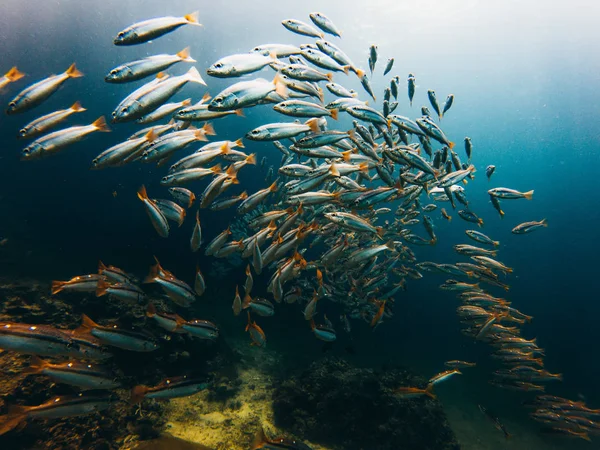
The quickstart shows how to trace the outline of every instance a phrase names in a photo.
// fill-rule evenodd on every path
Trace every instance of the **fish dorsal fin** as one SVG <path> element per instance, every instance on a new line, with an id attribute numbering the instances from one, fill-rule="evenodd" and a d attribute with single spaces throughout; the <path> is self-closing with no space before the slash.
<path id="1" fill-rule="evenodd" d="M 91 330 L 99 326 L 97 324 L 85 314 L 82 314 L 82 322 L 79 328 L 75 329 L 74 332 L 76 334 L 89 334 Z"/>

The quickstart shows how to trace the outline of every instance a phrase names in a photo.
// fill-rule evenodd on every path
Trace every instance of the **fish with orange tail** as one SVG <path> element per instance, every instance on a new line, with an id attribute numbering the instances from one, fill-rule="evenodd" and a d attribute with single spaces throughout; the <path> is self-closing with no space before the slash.
<path id="1" fill-rule="evenodd" d="M 312 448 L 302 442 L 292 439 L 279 436 L 271 439 L 267 436 L 262 427 L 257 433 L 252 444 L 251 450 L 263 449 L 272 450 L 280 449 L 297 450 L 312 450 Z"/>
<path id="2" fill-rule="evenodd" d="M 141 385 L 137 385 L 132 389 L 130 401 L 134 404 L 139 403 L 146 398 L 161 400 L 165 400 L 173 398 L 185 397 L 193 395 L 208 388 L 209 384 L 206 379 L 198 379 L 190 378 L 186 376 L 181 377 L 167 378 L 157 385 L 152 387 Z"/>
<path id="3" fill-rule="evenodd" d="M 432 391 L 433 385 L 428 385 L 426 389 L 422 389 L 414 387 L 399 387 L 394 390 L 394 394 L 402 398 L 407 399 L 417 398 L 425 395 L 433 399 L 437 398 Z"/>
<path id="4" fill-rule="evenodd" d="M 245 331 L 249 332 L 250 336 L 252 340 L 252 344 L 261 347 L 266 347 L 266 336 L 264 332 L 257 323 L 252 321 L 250 314 L 248 311 L 248 323 L 245 329 Z"/>

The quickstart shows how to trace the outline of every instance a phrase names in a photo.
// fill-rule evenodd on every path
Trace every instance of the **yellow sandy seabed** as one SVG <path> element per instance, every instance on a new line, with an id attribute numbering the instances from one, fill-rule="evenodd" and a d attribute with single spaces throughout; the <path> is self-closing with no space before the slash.
<path id="1" fill-rule="evenodd" d="M 240 389 L 236 396 L 224 402 L 208 401 L 209 392 L 202 392 L 191 397 L 171 400 L 167 409 L 166 416 L 168 422 L 166 430 L 169 434 L 187 441 L 201 444 L 215 450 L 247 450 L 251 448 L 251 444 L 256 433 L 262 425 L 268 435 L 273 437 L 279 434 L 277 429 L 272 426 L 273 420 L 273 414 L 271 401 L 272 395 L 272 384 L 268 373 L 258 368 L 241 369 L 239 375 L 241 383 Z M 328 450 L 330 449 L 310 443 L 301 436 L 289 436 L 299 439 L 316 450 Z"/>

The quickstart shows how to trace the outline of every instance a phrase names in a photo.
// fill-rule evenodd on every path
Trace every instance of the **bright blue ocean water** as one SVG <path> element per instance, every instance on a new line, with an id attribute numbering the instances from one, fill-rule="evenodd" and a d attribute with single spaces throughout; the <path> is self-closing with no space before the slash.
<path id="1" fill-rule="evenodd" d="M 62 72 L 74 61 L 86 77 L 70 81 L 45 104 L 26 114 L 0 117 L 0 236 L 10 240 L 0 251 L 0 269 L 5 276 L 66 279 L 80 273 L 94 272 L 98 258 L 142 275 L 156 254 L 175 273 L 186 273 L 191 281 L 198 257 L 189 252 L 190 219 L 166 241 L 156 236 L 134 192 L 144 182 L 152 196 L 168 198 L 159 181 L 167 169 L 138 164 L 101 171 L 89 171 L 91 160 L 102 151 L 129 136 L 138 125 L 113 125 L 113 133 L 99 133 L 59 155 L 36 162 L 18 161 L 23 142 L 16 140 L 16 131 L 33 118 L 79 101 L 89 110 L 70 119 L 70 123 L 89 123 L 101 115 L 108 116 L 133 85 L 106 85 L 103 75 L 118 64 L 157 53 L 174 53 L 189 45 L 201 73 L 221 56 L 247 51 L 259 44 L 274 42 L 301 44 L 311 39 L 291 34 L 279 24 L 285 18 L 308 20 L 308 12 L 321 9 L 344 31 L 342 39 L 334 39 L 359 67 L 366 69 L 369 44 L 379 45 L 379 63 L 371 83 L 379 98 L 388 82 L 381 74 L 388 56 L 396 59 L 391 75 L 401 76 L 398 114 L 418 118 L 420 105 L 428 105 L 427 89 L 435 89 L 440 102 L 451 92 L 457 98 L 441 125 L 464 159 L 463 137 L 473 138 L 473 161 L 479 172 L 466 189 L 473 210 L 485 220 L 484 232 L 501 242 L 499 259 L 515 269 L 508 297 L 518 309 L 536 318 L 523 332 L 545 348 L 547 369 L 564 374 L 564 383 L 551 388 L 556 394 L 585 395 L 590 405 L 600 406 L 597 318 L 600 314 L 597 289 L 599 211 L 596 180 L 600 159 L 600 79 L 600 61 L 596 56 L 600 33 L 595 24 L 600 8 L 589 1 L 558 2 L 518 1 L 440 1 L 306 2 L 232 1 L 223 5 L 202 1 L 125 1 L 84 2 L 72 0 L 54 2 L 4 0 L 0 5 L 0 73 L 16 64 L 28 77 L 0 92 L 2 108 L 23 87 L 52 73 Z M 394 316 L 373 333 L 357 324 L 357 357 L 364 365 L 387 360 L 437 371 L 445 360 L 479 358 L 485 368 L 487 351 L 459 333 L 455 297 L 436 288 L 446 278 L 431 274 L 422 280 L 409 283 L 408 291 L 398 297 Z M 149 44 L 118 48 L 111 43 L 115 34 L 133 22 L 162 15 L 182 15 L 199 9 L 202 28 L 184 27 Z M 451 245 L 468 242 L 463 230 L 471 228 L 456 215 L 450 224 L 435 214 L 439 245 L 415 251 L 420 259 L 451 263 L 458 260 Z M 317 358 L 322 352 L 300 318 L 291 313 L 263 326 L 277 349 L 293 351 L 292 341 L 301 335 Z M 230 117 L 213 122 L 219 139 L 237 139 L 256 126 L 282 118 L 266 106 L 246 111 L 246 118 Z M 499 186 L 535 191 L 533 200 L 503 201 L 505 219 L 500 219 L 488 200 L 486 189 Z M 186 87 L 174 98 L 199 100 L 206 90 L 213 96 L 232 81 L 205 77 L 209 88 Z M 207 213 L 202 225 L 206 237 L 213 238 L 236 216 L 233 212 Z M 239 190 L 255 191 L 267 185 L 258 167 L 242 171 Z M 546 218 L 550 227 L 523 237 L 509 232 L 517 223 Z M 280 155 L 271 144 L 247 142 L 246 150 L 268 158 L 270 164 L 278 164 Z M 409 72 L 416 76 L 418 86 L 412 110 L 408 104 L 405 81 Z M 366 95 L 355 77 L 341 74 L 335 80 Z M 483 171 L 490 163 L 498 167 L 489 184 Z M 206 273 L 215 260 L 203 258 L 198 262 Z M 336 126 L 348 130 L 352 121 L 345 115 Z M 231 295 L 215 306 L 229 312 Z M 171 71 L 180 74 L 189 67 L 181 64 Z M 480 382 L 485 386 L 486 370 L 479 370 Z M 244 277 L 231 274 L 231 285 Z"/>

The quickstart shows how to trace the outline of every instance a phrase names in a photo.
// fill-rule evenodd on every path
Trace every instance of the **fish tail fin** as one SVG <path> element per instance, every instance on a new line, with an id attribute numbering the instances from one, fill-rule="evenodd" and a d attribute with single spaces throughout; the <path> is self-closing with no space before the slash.
<path id="1" fill-rule="evenodd" d="M 307 125 L 308 125 L 313 133 L 319 133 L 320 131 L 319 125 L 318 122 L 318 118 L 311 118 L 304 123 Z"/>
<path id="2" fill-rule="evenodd" d="M 157 312 L 155 305 L 151 302 L 150 302 L 147 307 L 146 312 L 146 316 L 150 318 L 152 318 Z"/>
<path id="3" fill-rule="evenodd" d="M 190 57 L 190 47 L 188 46 L 176 54 L 182 61 L 193 63 L 197 61 Z"/>
<path id="4" fill-rule="evenodd" d="M 320 87 L 318 87 L 317 92 L 318 90 L 319 99 L 321 103 L 324 103 L 324 92 L 322 88 Z"/>
<path id="5" fill-rule="evenodd" d="M 358 168 L 359 166 L 359 171 L 363 173 L 368 173 L 369 171 L 369 166 L 368 162 L 361 162 L 363 163 L 359 163 Z"/>
<path id="6" fill-rule="evenodd" d="M 191 98 L 187 98 L 189 99 L 186 99 L 181 102 L 181 106 L 184 107 L 190 106 L 192 104 L 191 102 Z"/>
<path id="7" fill-rule="evenodd" d="M 256 155 L 257 154 L 253 153 L 249 155 L 245 160 L 246 163 L 252 165 L 256 165 Z"/>
<path id="8" fill-rule="evenodd" d="M 189 14 L 185 15 L 184 14 L 184 18 L 189 24 L 198 26 L 202 26 L 203 25 L 199 23 L 199 11 L 195 11 Z"/>
<path id="9" fill-rule="evenodd" d="M 334 109 L 330 110 L 330 112 L 331 117 L 335 120 L 338 120 L 339 112 L 339 110 L 337 109 Z"/>
<path id="10" fill-rule="evenodd" d="M 426 395 L 433 399 L 435 399 L 437 398 L 435 394 L 433 392 L 433 384 L 428 384 L 424 392 Z"/>
<path id="11" fill-rule="evenodd" d="M 27 416 L 28 408 L 24 406 L 17 405 L 13 405 L 8 408 L 8 413 L 0 418 L 0 436 L 16 428 L 26 420 Z"/>
<path id="12" fill-rule="evenodd" d="M 139 189 L 137 193 L 139 199 L 143 201 L 144 201 L 148 200 L 148 197 L 145 185 L 142 185 Z"/>
<path id="13" fill-rule="evenodd" d="M 240 117 L 245 117 L 244 112 L 243 114 L 243 109 L 237 109 L 235 110 L 234 111 L 235 115 L 239 116 Z"/>
<path id="14" fill-rule="evenodd" d="M 288 98 L 289 94 L 287 86 L 281 76 L 279 72 L 277 72 L 273 80 L 273 84 L 275 85 L 275 92 L 279 95 L 284 98 Z"/>
<path id="15" fill-rule="evenodd" d="M 75 112 L 80 112 L 87 111 L 85 110 L 87 109 L 82 107 L 80 102 L 78 101 L 77 101 L 69 108 Z"/>
<path id="16" fill-rule="evenodd" d="M 247 311 L 248 322 L 246 326 L 245 331 L 247 331 L 251 328 L 250 327 L 252 324 L 250 313 L 250 311 Z"/>
<path id="17" fill-rule="evenodd" d="M 248 309 L 252 300 L 252 299 L 249 294 L 246 294 L 242 302 L 242 309 Z M 237 287 L 236 285 L 236 289 L 237 291 Z"/>
<path id="18" fill-rule="evenodd" d="M 98 326 L 93 320 L 86 315 L 82 313 L 82 321 L 81 326 L 74 330 L 74 333 L 79 334 L 85 334 L 89 333 L 92 329 Z"/>
<path id="19" fill-rule="evenodd" d="M 212 98 L 210 94 L 207 91 L 203 96 L 199 103 L 202 104 L 203 104 L 207 102 Z"/>
<path id="20" fill-rule="evenodd" d="M 269 186 L 268 190 L 271 192 L 276 192 L 277 190 L 277 181 L 275 181 Z"/>
<path id="21" fill-rule="evenodd" d="M 151 129 L 145 136 L 146 142 L 150 143 L 157 139 L 158 137 L 158 136 L 154 131 L 154 129 Z"/>
<path id="22" fill-rule="evenodd" d="M 208 141 L 208 138 L 206 137 L 206 133 L 204 129 L 205 128 L 202 128 L 194 130 L 194 136 L 196 140 L 201 141 Z"/>
<path id="23" fill-rule="evenodd" d="M 51 295 L 54 295 L 62 291 L 64 286 L 68 283 L 64 281 L 52 281 L 51 291 Z"/>
<path id="24" fill-rule="evenodd" d="M 11 82 L 17 81 L 25 76 L 25 73 L 19 71 L 16 66 L 13 66 L 5 75 L 5 77 Z"/>
<path id="25" fill-rule="evenodd" d="M 21 371 L 21 373 L 26 375 L 31 374 L 36 374 L 41 373 L 44 368 L 49 364 L 40 358 L 36 355 L 32 355 L 30 359 L 29 366 Z"/>
<path id="26" fill-rule="evenodd" d="M 91 125 L 96 128 L 97 131 L 104 132 L 110 132 L 111 130 L 108 126 L 104 116 L 100 116 L 99 118 L 94 121 Z"/>
<path id="27" fill-rule="evenodd" d="M 130 401 L 132 404 L 136 404 L 141 402 L 149 390 L 148 386 L 142 385 L 138 385 L 133 388 L 131 392 Z"/>
<path id="28" fill-rule="evenodd" d="M 253 440 L 251 449 L 254 450 L 262 448 L 264 444 L 268 442 L 267 437 L 262 426 L 261 426 L 259 430 L 257 432 Z"/>
<path id="29" fill-rule="evenodd" d="M 351 66 L 349 65 L 347 65 L 342 67 L 343 70 L 346 75 L 349 75 L 349 70 L 350 72 Z"/>
<path id="30" fill-rule="evenodd" d="M 240 138 L 235 141 L 234 140 L 234 145 L 232 145 L 232 147 L 245 148 L 244 143 L 243 145 L 243 140 L 244 139 Z"/>
<path id="31" fill-rule="evenodd" d="M 365 71 L 364 71 L 360 69 L 356 69 L 354 70 L 358 78 L 361 79 L 365 76 Z"/>
<path id="32" fill-rule="evenodd" d="M 543 227 L 548 227 L 548 222 L 546 218 L 545 218 L 541 220 L 540 223 Z"/>
<path id="33" fill-rule="evenodd" d="M 98 273 L 101 274 L 107 269 L 107 267 L 100 259 L 98 266 Z"/>
<path id="34" fill-rule="evenodd" d="M 101 279 L 99 279 L 97 284 L 96 293 L 96 297 L 100 297 L 106 295 L 109 287 L 109 285 L 105 280 Z"/>
<path id="35" fill-rule="evenodd" d="M 210 168 L 210 170 L 214 173 L 212 174 L 218 174 L 222 172 L 222 169 L 221 164 L 218 164 Z"/>
<path id="36" fill-rule="evenodd" d="M 243 191 L 241 195 L 240 193 L 239 199 L 241 200 L 244 200 L 248 198 L 248 194 L 247 191 Z"/>
<path id="37" fill-rule="evenodd" d="M 534 190 L 533 190 L 526 192 L 523 194 L 524 196 L 527 200 L 532 200 L 534 192 Z"/>
<path id="38" fill-rule="evenodd" d="M 498 241 L 492 241 L 492 245 L 495 247 L 498 247 L 500 244 L 500 242 Z"/>
<path id="39" fill-rule="evenodd" d="M 188 81 L 198 83 L 203 85 L 206 86 L 206 84 L 196 67 L 195 66 L 190 68 L 186 74 L 188 79 Z"/>
<path id="40" fill-rule="evenodd" d="M 386 231 L 383 227 L 376 227 L 377 235 L 379 239 L 382 239 L 385 234 L 385 230 Z"/>
<path id="41" fill-rule="evenodd" d="M 329 73 L 325 74 L 325 75 L 330 83 L 331 82 L 333 81 L 333 75 L 332 73 Z"/>
<path id="42" fill-rule="evenodd" d="M 206 135 L 216 135 L 216 133 L 212 124 L 207 122 L 201 129 L 203 129 Z"/>
<path id="43" fill-rule="evenodd" d="M 454 142 L 448 142 L 448 147 L 451 149 L 453 149 L 455 145 Z"/>
<path id="44" fill-rule="evenodd" d="M 339 177 L 340 175 L 340 173 L 336 167 L 334 163 L 332 163 L 329 170 L 330 174 L 334 177 Z"/>
<path id="45" fill-rule="evenodd" d="M 479 218 L 477 222 L 477 224 L 479 228 L 483 227 L 484 223 L 483 219 Z"/>
<path id="46" fill-rule="evenodd" d="M 148 284 L 146 283 L 151 283 L 155 282 L 156 279 L 159 278 L 159 271 L 160 265 L 157 261 L 157 264 L 150 267 L 150 269 L 149 273 L 145 279 L 144 279 L 143 283 Z"/>
<path id="47" fill-rule="evenodd" d="M 342 152 L 342 157 L 345 162 L 350 162 L 351 160 L 352 150 L 350 150 Z"/>
<path id="48" fill-rule="evenodd" d="M 75 63 L 73 63 L 67 70 L 65 73 L 68 77 L 73 78 L 83 77 L 85 75 L 77 69 Z"/>

